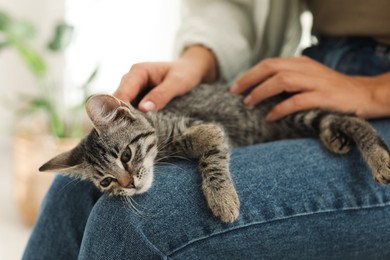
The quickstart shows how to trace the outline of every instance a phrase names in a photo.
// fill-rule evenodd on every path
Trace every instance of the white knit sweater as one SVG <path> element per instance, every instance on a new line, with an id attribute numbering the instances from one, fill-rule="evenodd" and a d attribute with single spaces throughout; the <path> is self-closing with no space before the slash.
<path id="1" fill-rule="evenodd" d="M 290 56 L 295 53 L 301 37 L 300 15 L 303 9 L 303 3 L 299 0 L 183 0 L 182 24 L 177 34 L 175 53 L 177 58 L 186 47 L 195 44 L 201 44 L 211 49 L 217 57 L 221 82 L 231 82 L 242 72 L 246 70 L 259 61 L 267 57 L 282 56 Z"/>

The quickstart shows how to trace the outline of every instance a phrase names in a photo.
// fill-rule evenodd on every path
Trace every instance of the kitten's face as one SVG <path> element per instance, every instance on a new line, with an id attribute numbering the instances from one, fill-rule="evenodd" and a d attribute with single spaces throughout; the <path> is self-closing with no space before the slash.
<path id="1" fill-rule="evenodd" d="M 41 167 L 40 170 L 45 171 L 54 171 L 70 175 L 74 175 L 80 178 L 89 180 L 94 183 L 98 189 L 111 195 L 129 196 L 142 193 L 148 190 L 151 186 L 153 179 L 154 160 L 157 154 L 157 137 L 154 129 L 141 113 L 130 106 L 110 96 L 104 95 L 92 97 L 87 104 L 87 111 L 94 125 L 94 129 L 72 150 L 54 158 Z"/>
<path id="2" fill-rule="evenodd" d="M 154 129 L 149 125 L 144 122 L 137 122 L 137 120 L 126 126 L 125 124 L 112 126 L 108 131 L 99 133 L 95 130 L 91 132 L 84 144 L 85 156 L 85 173 L 92 182 L 102 191 L 114 195 L 124 195 L 129 196 L 147 191 L 151 186 L 153 179 L 154 160 L 157 154 L 157 140 Z"/>

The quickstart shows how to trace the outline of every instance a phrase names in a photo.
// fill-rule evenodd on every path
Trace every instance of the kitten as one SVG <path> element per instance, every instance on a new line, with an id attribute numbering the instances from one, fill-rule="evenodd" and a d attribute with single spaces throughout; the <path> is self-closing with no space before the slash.
<path id="1" fill-rule="evenodd" d="M 316 109 L 290 115 L 276 122 L 265 122 L 264 117 L 276 103 L 285 98 L 281 95 L 267 100 L 254 108 L 248 108 L 243 104 L 241 96 L 235 96 L 228 93 L 227 86 L 219 85 L 212 86 L 202 85 L 189 94 L 175 99 L 161 112 L 142 113 L 128 104 L 109 95 L 93 95 L 87 102 L 86 107 L 87 113 L 95 128 L 72 150 L 57 156 L 42 166 L 39 171 L 54 171 L 92 181 L 101 191 L 111 195 L 130 196 L 147 191 L 152 186 L 154 162 L 161 159 L 166 159 L 173 155 L 179 155 L 199 160 L 199 168 L 202 179 L 202 189 L 212 213 L 225 222 L 233 222 L 239 215 L 240 203 L 229 170 L 229 147 L 249 145 L 280 139 L 317 136 L 330 151 L 340 154 L 347 153 L 354 142 L 370 167 L 376 181 L 383 184 L 390 182 L 390 159 L 389 150 L 384 142 L 367 121 L 352 115 Z"/>

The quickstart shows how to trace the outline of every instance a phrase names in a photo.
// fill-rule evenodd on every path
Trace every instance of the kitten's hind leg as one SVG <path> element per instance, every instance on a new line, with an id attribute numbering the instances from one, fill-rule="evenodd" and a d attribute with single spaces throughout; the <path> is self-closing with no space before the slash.
<path id="1" fill-rule="evenodd" d="M 338 154 L 345 154 L 349 152 L 351 147 L 351 139 L 346 135 L 342 132 L 338 130 L 331 124 L 328 125 L 328 126 L 320 130 L 320 138 L 323 144 L 331 151 Z"/>
<path id="2" fill-rule="evenodd" d="M 224 132 L 219 126 L 212 124 L 203 124 L 189 127 L 177 141 L 182 150 L 190 157 L 199 159 L 199 165 L 202 178 L 202 188 L 208 204 L 214 215 L 218 217 L 225 222 L 232 222 L 238 218 L 239 214 L 240 203 L 229 170 L 229 149 Z"/>
<path id="3" fill-rule="evenodd" d="M 348 152 L 351 141 L 353 141 L 356 145 L 372 171 L 373 176 L 376 181 L 382 184 L 386 184 L 390 183 L 390 151 L 386 144 L 372 126 L 365 120 L 354 116 L 333 114 L 330 114 L 322 119 L 320 130 L 321 139 L 328 148 L 334 152 L 343 153 Z"/>
<path id="4" fill-rule="evenodd" d="M 368 158 L 367 157 L 368 163 L 375 171 L 373 172 L 374 178 L 378 183 L 385 184 L 389 184 L 390 182 L 390 155 L 389 151 L 386 146 L 378 145 L 377 146 L 372 148 L 373 155 Z"/>

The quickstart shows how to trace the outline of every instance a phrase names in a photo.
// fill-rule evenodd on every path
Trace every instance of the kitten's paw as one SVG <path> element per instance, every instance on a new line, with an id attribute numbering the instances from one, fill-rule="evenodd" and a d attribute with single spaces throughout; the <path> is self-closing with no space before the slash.
<path id="1" fill-rule="evenodd" d="M 320 138 L 324 145 L 331 151 L 338 154 L 344 154 L 350 151 L 351 141 L 346 135 L 338 131 L 333 130 L 329 127 L 324 129 L 323 129 L 320 134 Z"/>
<path id="2" fill-rule="evenodd" d="M 213 213 L 213 215 L 219 218 L 224 222 L 231 223 L 235 221 L 239 217 L 240 202 L 237 194 L 235 189 L 233 185 L 229 185 L 222 188 L 208 188 L 204 189 L 207 201 L 210 208 Z"/>
<path id="3" fill-rule="evenodd" d="M 378 183 L 383 184 L 389 184 L 390 182 L 390 157 L 389 152 L 381 147 L 377 147 L 379 148 L 375 149 L 373 154 L 368 158 L 368 162 L 372 169 L 374 178 Z"/>

